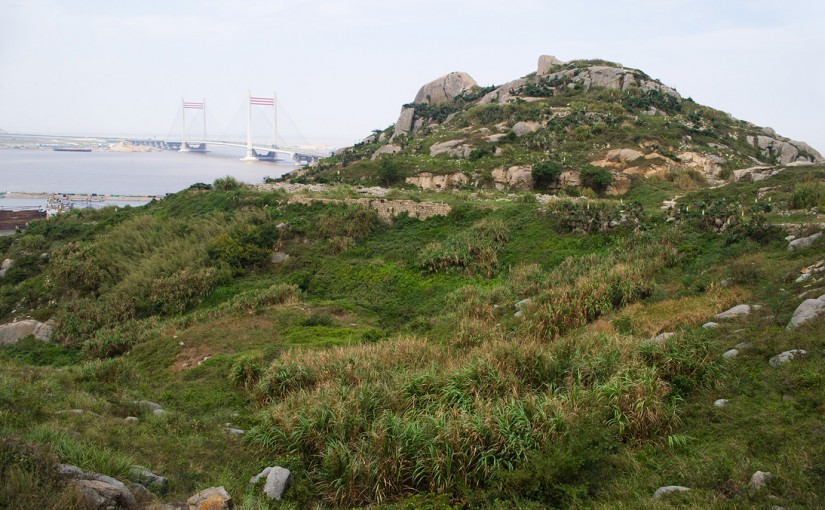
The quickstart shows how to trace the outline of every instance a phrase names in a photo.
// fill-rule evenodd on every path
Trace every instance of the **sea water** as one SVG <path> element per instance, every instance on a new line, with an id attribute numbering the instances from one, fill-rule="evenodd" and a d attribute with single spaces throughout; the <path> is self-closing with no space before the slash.
<path id="1" fill-rule="evenodd" d="M 265 177 L 279 177 L 296 168 L 292 161 L 276 162 L 244 162 L 239 160 L 244 152 L 222 148 L 206 153 L 164 151 L 137 153 L 100 151 L 90 152 L 62 152 L 28 149 L 0 149 L 0 192 L 28 192 L 32 193 L 161 196 L 183 190 L 196 182 L 211 183 L 219 177 L 230 176 L 248 184 L 260 184 Z M 13 199 L 18 206 L 33 206 L 46 205 L 44 200 L 0 198 L 0 208 L 9 208 Z M 132 202 L 116 202 L 124 205 Z"/>

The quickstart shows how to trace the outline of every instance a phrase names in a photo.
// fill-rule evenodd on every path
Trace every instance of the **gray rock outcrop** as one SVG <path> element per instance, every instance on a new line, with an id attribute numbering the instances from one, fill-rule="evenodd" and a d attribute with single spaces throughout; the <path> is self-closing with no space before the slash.
<path id="1" fill-rule="evenodd" d="M 761 489 L 766 486 L 772 477 L 772 475 L 770 472 L 756 471 L 752 476 L 748 484 L 750 488 L 757 490 Z"/>
<path id="2" fill-rule="evenodd" d="M 820 163 L 824 161 L 822 155 L 805 142 L 799 142 L 776 136 L 775 133 L 770 136 L 765 135 L 749 136 L 746 139 L 748 143 L 761 152 L 764 157 L 775 159 L 779 164 L 786 165 L 800 161 L 814 163 Z"/>
<path id="3" fill-rule="evenodd" d="M 718 400 L 714 401 L 714 406 L 719 407 L 723 407 L 727 404 L 729 400 L 727 399 L 716 399 Z"/>
<path id="4" fill-rule="evenodd" d="M 679 486 L 666 486 L 658 488 L 654 493 L 651 499 L 656 500 L 668 495 L 675 493 L 683 492 L 687 492 L 691 490 L 690 488 Z"/>
<path id="5" fill-rule="evenodd" d="M 449 189 L 465 185 L 469 183 L 469 178 L 464 173 L 457 173 L 441 175 L 433 174 L 429 172 L 422 172 L 415 176 L 407 177 L 405 180 L 406 183 L 414 185 L 426 190 L 432 190 L 437 191 Z"/>
<path id="6" fill-rule="evenodd" d="M 285 491 L 286 491 L 292 482 L 292 475 L 290 470 L 274 465 L 267 475 L 263 491 L 270 499 L 281 500 Z"/>
<path id="7" fill-rule="evenodd" d="M 433 144 L 429 150 L 430 157 L 434 157 L 442 154 L 446 154 L 452 157 L 468 157 L 471 149 L 468 145 L 463 144 L 464 139 L 457 139 Z"/>
<path id="8" fill-rule="evenodd" d="M 554 56 L 550 55 L 541 55 L 538 60 L 537 70 L 537 74 L 540 75 L 548 74 L 551 69 L 555 66 L 560 65 L 564 65 L 566 62 L 560 60 Z"/>
<path id="9" fill-rule="evenodd" d="M 0 325 L 0 346 L 5 345 L 12 344 L 30 335 L 34 336 L 37 340 L 47 341 L 51 339 L 54 331 L 54 322 L 51 320 L 44 322 L 37 321 L 37 320 L 29 319 Z"/>
<path id="10" fill-rule="evenodd" d="M 423 103 L 436 104 L 450 100 L 462 93 L 468 91 L 477 86 L 476 82 L 469 74 L 462 72 L 452 72 L 423 85 L 415 96 L 414 103 Z"/>
<path id="11" fill-rule="evenodd" d="M 396 121 L 391 139 L 394 139 L 399 136 L 408 133 L 412 131 L 415 111 L 413 107 L 402 107 L 398 120 Z"/>
<path id="12" fill-rule="evenodd" d="M 13 263 L 13 260 L 8 258 L 3 260 L 0 264 L 0 278 L 4 277 L 8 270 L 12 267 Z"/>
<path id="13" fill-rule="evenodd" d="M 375 151 L 371 157 L 371 160 L 375 160 L 382 155 L 394 155 L 400 153 L 403 147 L 393 144 L 388 144 L 379 148 Z"/>
<path id="14" fill-rule="evenodd" d="M 526 191 L 532 189 L 533 185 L 532 168 L 528 166 L 514 166 L 507 168 L 497 168 L 492 171 L 492 175 L 496 189 L 507 189 L 522 190 Z"/>
<path id="15" fill-rule="evenodd" d="M 754 308 L 747 304 L 742 304 L 733 307 L 714 316 L 714 318 L 719 319 L 728 319 L 741 317 L 745 316 L 750 315 Z"/>
<path id="16" fill-rule="evenodd" d="M 740 352 L 739 350 L 734 348 L 727 351 L 722 354 L 722 357 L 726 359 L 732 358 L 738 356 Z"/>
<path id="17" fill-rule="evenodd" d="M 800 304 L 794 312 L 786 328 L 788 330 L 798 327 L 806 322 L 816 318 L 825 312 L 825 294 L 816 299 L 807 299 Z"/>
<path id="18" fill-rule="evenodd" d="M 800 349 L 793 349 L 771 357 L 768 362 L 771 367 L 776 368 L 793 360 L 793 359 L 807 355 L 807 351 Z"/>
<path id="19" fill-rule="evenodd" d="M 104 475 L 87 471 L 75 466 L 63 464 L 58 464 L 58 471 L 63 478 L 71 480 L 71 484 L 77 489 L 83 501 L 85 508 L 92 510 L 135 510 L 139 507 L 133 495 L 123 483 L 111 477 Z"/>
<path id="20" fill-rule="evenodd" d="M 701 327 L 705 329 L 711 329 L 719 327 L 719 324 L 715 322 L 708 322 L 704 324 Z"/>
<path id="21" fill-rule="evenodd" d="M 803 238 L 793 240 L 788 244 L 787 251 L 791 251 L 800 250 L 809 247 L 817 240 L 822 236 L 822 232 L 818 232 L 814 234 Z"/>
<path id="22" fill-rule="evenodd" d="M 222 485 L 221 487 L 211 487 L 198 492 L 187 500 L 188 510 L 234 510 L 234 503 L 231 497 Z"/>

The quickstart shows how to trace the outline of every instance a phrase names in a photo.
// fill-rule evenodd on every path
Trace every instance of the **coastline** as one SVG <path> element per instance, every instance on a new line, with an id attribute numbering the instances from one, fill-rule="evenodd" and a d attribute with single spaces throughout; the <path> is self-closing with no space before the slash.
<path id="1" fill-rule="evenodd" d="M 70 193 L 66 194 L 60 193 L 30 192 L 8 192 L 0 195 L 0 201 L 4 198 L 17 199 L 48 199 L 58 195 L 68 200 L 75 201 L 90 201 L 94 202 L 101 201 L 144 201 L 149 202 L 154 199 L 162 197 L 157 195 L 131 195 L 109 194 L 90 194 Z"/>

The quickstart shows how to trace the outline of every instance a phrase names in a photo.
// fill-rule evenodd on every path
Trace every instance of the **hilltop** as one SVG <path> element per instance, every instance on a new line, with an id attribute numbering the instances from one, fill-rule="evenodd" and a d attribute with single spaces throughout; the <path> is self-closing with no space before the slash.
<path id="1" fill-rule="evenodd" d="M 377 183 L 406 183 L 426 189 L 473 187 L 577 193 L 582 185 L 617 196 L 629 192 L 635 178 L 644 177 L 676 182 L 686 189 L 740 180 L 760 179 L 782 168 L 823 163 L 822 155 L 808 144 L 780 136 L 773 129 L 738 120 L 721 111 L 698 104 L 640 70 L 601 60 L 575 60 L 567 63 L 550 56 L 540 56 L 536 72 L 499 86 L 482 87 L 467 73 L 454 72 L 423 85 L 412 102 L 403 106 L 396 124 L 367 136 L 361 143 L 340 150 L 313 169 L 291 176 L 324 182 Z"/>

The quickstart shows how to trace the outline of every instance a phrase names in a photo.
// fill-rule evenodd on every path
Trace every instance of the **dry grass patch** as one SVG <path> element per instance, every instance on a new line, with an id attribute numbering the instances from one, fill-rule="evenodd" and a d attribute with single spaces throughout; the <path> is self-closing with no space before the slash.
<path id="1" fill-rule="evenodd" d="M 698 325 L 711 320 L 714 315 L 736 305 L 747 301 L 750 296 L 749 292 L 739 287 L 722 288 L 718 286 L 712 286 L 703 295 L 668 299 L 649 304 L 643 303 L 636 303 L 627 307 L 620 312 L 604 317 L 590 326 L 590 330 L 596 332 L 612 333 L 624 329 L 629 329 L 637 335 L 652 336 L 665 331 L 671 331 L 682 325 Z"/>

